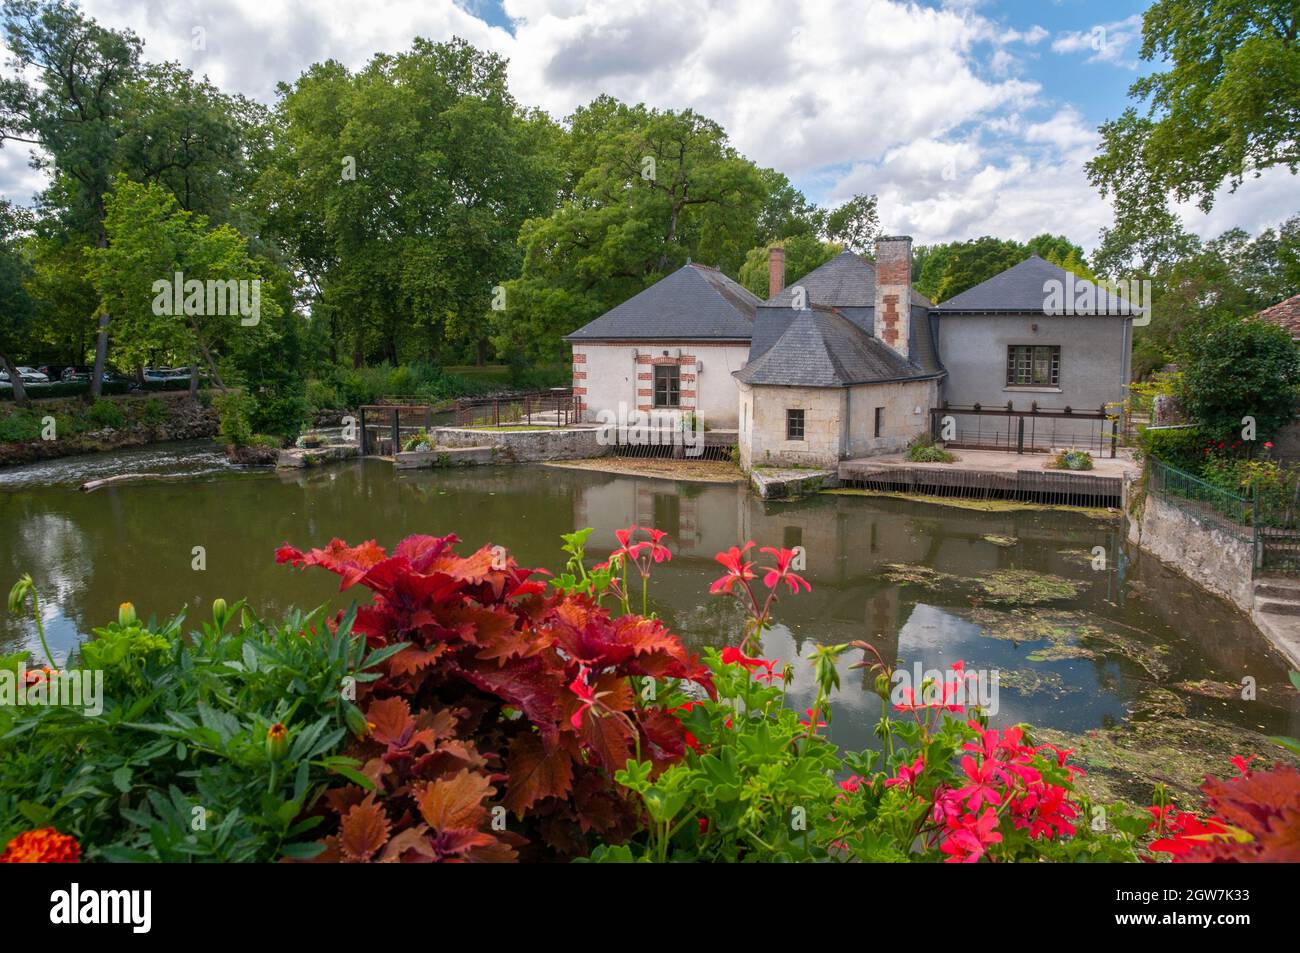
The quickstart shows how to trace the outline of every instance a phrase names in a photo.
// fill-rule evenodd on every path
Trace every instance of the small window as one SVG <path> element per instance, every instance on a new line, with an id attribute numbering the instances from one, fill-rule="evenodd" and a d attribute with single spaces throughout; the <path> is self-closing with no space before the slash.
<path id="1" fill-rule="evenodd" d="M 785 526 L 783 532 L 783 548 L 792 550 L 802 546 L 802 526 Z"/>
<path id="2" fill-rule="evenodd" d="M 1008 346 L 1007 382 L 1008 386 L 1034 386 L 1059 387 L 1060 355 L 1060 346 L 1024 345 Z"/>
<path id="3" fill-rule="evenodd" d="M 885 408 L 881 407 L 876 407 L 874 413 L 874 435 L 877 439 L 883 435 L 884 425 L 884 414 Z"/>
<path id="4" fill-rule="evenodd" d="M 805 425 L 804 410 L 787 409 L 787 440 L 804 440 Z"/>
<path id="5" fill-rule="evenodd" d="M 668 533 L 671 537 L 676 538 L 680 536 L 680 498 L 675 494 L 653 494 L 653 526 Z"/>
<path id="6" fill-rule="evenodd" d="M 654 407 L 659 408 L 674 408 L 680 406 L 680 368 L 676 365 L 655 365 L 654 370 Z"/>

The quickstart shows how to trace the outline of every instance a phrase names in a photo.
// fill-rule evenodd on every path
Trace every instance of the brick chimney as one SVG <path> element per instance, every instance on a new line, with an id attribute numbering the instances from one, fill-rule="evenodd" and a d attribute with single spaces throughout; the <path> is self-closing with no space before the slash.
<path id="1" fill-rule="evenodd" d="M 783 247 L 771 247 L 769 251 L 769 300 L 773 298 L 784 289 L 785 275 L 785 256 Z"/>
<path id="2" fill-rule="evenodd" d="M 911 236 L 881 236 L 875 242 L 876 280 L 874 311 L 875 336 L 907 359 L 909 352 L 911 269 Z"/>

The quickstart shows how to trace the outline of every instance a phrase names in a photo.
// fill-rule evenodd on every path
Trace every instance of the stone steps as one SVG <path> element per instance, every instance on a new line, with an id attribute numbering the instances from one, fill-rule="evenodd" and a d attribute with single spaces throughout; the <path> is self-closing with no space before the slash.
<path id="1" fill-rule="evenodd" d="M 1254 607 L 1257 612 L 1277 615 L 1300 616 L 1300 602 L 1278 601 L 1263 600 L 1257 599 Z"/>

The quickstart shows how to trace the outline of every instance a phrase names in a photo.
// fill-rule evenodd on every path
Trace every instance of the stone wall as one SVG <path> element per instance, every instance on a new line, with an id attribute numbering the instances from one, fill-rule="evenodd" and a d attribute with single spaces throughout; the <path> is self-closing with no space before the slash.
<path id="1" fill-rule="evenodd" d="M 459 428 L 436 428 L 430 431 L 439 447 L 477 447 L 490 446 L 496 449 L 496 457 L 502 462 L 531 462 L 598 457 L 611 451 L 612 447 L 600 445 L 597 427 L 577 429 L 556 428 L 514 431 Z"/>
<path id="2" fill-rule="evenodd" d="M 1148 493 L 1143 503 L 1140 518 L 1130 515 L 1128 522 L 1128 541 L 1142 548 L 1204 588 L 1229 600 L 1249 614 L 1254 604 L 1252 572 L 1253 544 L 1246 531 L 1233 531 L 1212 518 L 1200 516 Z M 1127 513 L 1134 485 L 1131 479 L 1125 481 L 1125 509 Z"/>

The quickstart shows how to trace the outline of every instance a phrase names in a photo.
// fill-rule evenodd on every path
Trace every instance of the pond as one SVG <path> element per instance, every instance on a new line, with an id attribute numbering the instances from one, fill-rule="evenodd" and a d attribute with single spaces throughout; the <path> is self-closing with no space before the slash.
<path id="1" fill-rule="evenodd" d="M 763 503 L 738 484 L 698 484 L 541 466 L 395 472 L 387 462 L 370 460 L 284 473 L 232 469 L 206 444 L 196 443 L 71 459 L 0 471 L 0 587 L 29 571 L 40 589 L 45 626 L 55 653 L 68 653 L 94 627 L 114 618 L 120 601 L 131 600 L 143 616 L 167 617 L 180 610 L 206 617 L 213 597 L 246 598 L 258 612 L 273 617 L 292 605 L 347 605 L 365 591 L 338 593 L 333 575 L 275 565 L 274 550 L 285 541 L 306 549 L 338 536 L 353 543 L 372 538 L 389 547 L 408 533 L 457 534 L 464 553 L 487 543 L 504 545 L 525 565 L 560 568 L 559 534 L 592 525 L 592 556 L 603 558 L 614 544 L 614 530 L 636 522 L 669 532 L 672 562 L 654 568 L 652 606 L 691 647 L 733 643 L 743 621 L 735 602 L 707 592 L 720 571 L 714 553 L 748 539 L 770 546 L 804 547 L 811 593 L 782 597 L 762 654 L 796 662 L 789 704 L 803 710 L 813 699 L 809 653 L 814 645 L 867 639 L 908 668 L 945 669 L 954 662 L 999 673 L 998 723 L 1029 722 L 1066 743 L 1087 744 L 1100 783 L 1133 796 L 1154 778 L 1185 790 L 1208 770 L 1223 771 L 1229 754 L 1277 750 L 1263 736 L 1300 733 L 1300 702 L 1286 680 L 1286 667 L 1244 616 L 1147 556 L 1125 548 L 1123 518 L 1047 509 L 987 510 L 850 494 L 826 494 L 798 502 Z M 844 656 L 830 737 L 845 748 L 872 747 L 880 703 L 852 654 Z M 76 489 L 86 479 L 132 470 L 184 474 L 183 480 L 110 486 L 87 494 Z M 31 621 L 0 615 L 0 652 L 39 648 Z M 1245 678 L 1254 679 L 1255 698 L 1241 698 Z M 205 569 L 193 568 L 201 546 Z"/>

